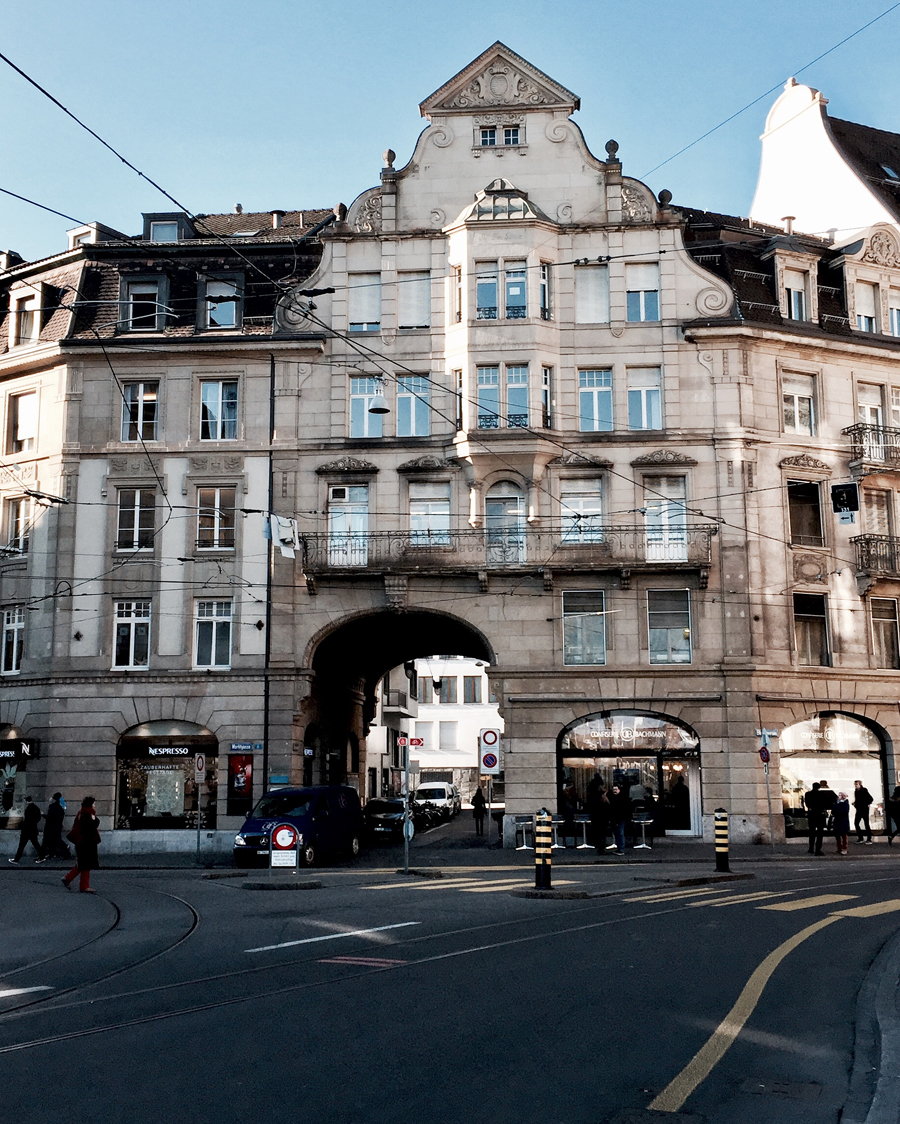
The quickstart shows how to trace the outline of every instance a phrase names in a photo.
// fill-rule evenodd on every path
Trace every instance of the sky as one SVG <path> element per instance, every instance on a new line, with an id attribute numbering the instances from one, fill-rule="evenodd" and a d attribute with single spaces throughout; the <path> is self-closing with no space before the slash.
<path id="1" fill-rule="evenodd" d="M 398 168 L 407 161 L 423 124 L 417 104 L 498 39 L 582 98 L 575 116 L 592 150 L 602 157 L 606 140 L 616 138 L 624 174 L 645 180 L 655 192 L 668 187 L 677 203 L 746 216 L 753 196 L 759 160 L 759 139 L 774 93 L 702 142 L 654 172 L 650 170 L 891 6 L 893 0 L 739 0 L 516 0 L 452 0 L 446 2 L 347 0 L 189 0 L 0 0 L 0 51 L 193 212 L 229 212 L 240 201 L 245 211 L 331 207 L 377 183 L 384 149 L 395 149 Z M 141 230 L 141 213 L 173 209 L 171 204 L 0 60 L 0 186 L 86 222 L 99 221 L 131 235 Z M 900 133 L 900 4 L 889 15 L 798 76 L 825 94 L 832 115 Z M 65 231 L 76 224 L 0 194 L 0 246 L 32 260 L 66 249 Z"/>

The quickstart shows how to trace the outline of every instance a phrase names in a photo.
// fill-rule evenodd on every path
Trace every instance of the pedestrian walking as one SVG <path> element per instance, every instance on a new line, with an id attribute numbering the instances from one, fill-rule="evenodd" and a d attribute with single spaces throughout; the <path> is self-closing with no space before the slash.
<path id="1" fill-rule="evenodd" d="M 857 843 L 872 845 L 873 841 L 870 823 L 870 807 L 873 802 L 873 797 L 863 785 L 862 780 L 855 780 L 853 802 L 855 811 L 854 822 L 854 829 L 857 835 Z M 866 839 L 862 839 L 865 833 Z"/>
<path id="2" fill-rule="evenodd" d="M 9 859 L 10 864 L 18 865 L 23 855 L 26 845 L 30 842 L 37 852 L 38 856 L 34 863 L 43 863 L 47 857 L 38 836 L 38 825 L 43 817 L 39 807 L 33 800 L 31 796 L 26 796 L 23 818 L 18 847 L 14 857 Z"/>
<path id="3" fill-rule="evenodd" d="M 571 838 L 574 847 L 576 838 L 575 817 L 578 806 L 576 790 L 574 784 L 570 781 L 565 784 L 562 795 L 561 808 L 562 821 L 559 831 L 564 847 L 566 838 Z"/>
<path id="4" fill-rule="evenodd" d="M 80 810 L 67 837 L 74 844 L 76 853 L 76 864 L 61 881 L 68 891 L 77 874 L 79 878 L 79 890 L 83 893 L 96 893 L 90 886 L 90 871 L 99 868 L 98 846 L 101 841 L 99 822 L 94 810 L 95 798 L 87 795 L 83 800 Z"/>
<path id="5" fill-rule="evenodd" d="M 606 825 L 608 815 L 608 802 L 601 778 L 599 774 L 595 774 L 587 787 L 586 796 L 586 810 L 590 819 L 591 835 L 591 841 L 598 852 L 604 847 L 607 830 Z"/>
<path id="6" fill-rule="evenodd" d="M 476 836 L 484 836 L 484 826 L 487 804 L 483 790 L 480 786 L 474 795 L 472 802 Z"/>
<path id="7" fill-rule="evenodd" d="M 887 803 L 886 812 L 888 835 L 888 841 L 891 846 L 894 838 L 900 831 L 900 785 L 896 785 Z M 890 829 L 893 823 L 893 831 Z"/>
<path id="8" fill-rule="evenodd" d="M 614 785 L 609 796 L 610 822 L 613 831 L 614 843 L 605 849 L 614 850 L 618 856 L 623 856 L 625 852 L 625 845 L 624 841 L 625 825 L 630 816 L 631 804 L 628 794 L 618 785 Z"/>
<path id="9" fill-rule="evenodd" d="M 833 810 L 833 828 L 838 854 L 844 856 L 848 854 L 848 846 L 850 827 L 849 811 L 850 807 L 849 796 L 844 792 L 839 792 Z"/>
<path id="10" fill-rule="evenodd" d="M 65 816 L 65 802 L 61 793 L 55 792 L 46 812 L 43 839 L 44 851 L 48 858 L 71 858 L 71 851 L 67 844 L 63 841 L 62 832 Z"/>
<path id="11" fill-rule="evenodd" d="M 812 855 L 817 851 L 821 853 L 822 843 L 822 832 L 819 828 L 824 825 L 824 816 L 822 812 L 819 794 L 820 782 L 814 782 L 811 789 L 805 793 L 803 802 L 807 811 L 808 831 L 808 853 Z"/>

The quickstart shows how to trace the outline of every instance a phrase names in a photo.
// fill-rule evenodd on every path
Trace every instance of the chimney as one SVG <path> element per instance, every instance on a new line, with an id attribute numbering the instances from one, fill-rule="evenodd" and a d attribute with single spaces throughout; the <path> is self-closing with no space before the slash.
<path id="1" fill-rule="evenodd" d="M 234 214 L 239 215 L 243 213 L 243 209 L 242 204 L 236 202 L 234 209 Z"/>
<path id="2" fill-rule="evenodd" d="M 284 210 L 271 210 L 272 225 L 273 229 L 278 229 L 282 224 L 285 214 Z"/>
<path id="3" fill-rule="evenodd" d="M 792 235 L 793 231 L 793 223 L 797 216 L 789 215 L 787 216 L 783 216 L 781 220 L 785 225 L 785 233 L 788 235 Z"/>

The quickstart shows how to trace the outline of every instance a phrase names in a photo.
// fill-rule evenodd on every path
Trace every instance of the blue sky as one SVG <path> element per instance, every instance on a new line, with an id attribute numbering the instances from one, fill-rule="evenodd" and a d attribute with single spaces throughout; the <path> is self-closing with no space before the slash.
<path id="1" fill-rule="evenodd" d="M 606 139 L 617 138 L 625 173 L 641 178 L 654 166 L 890 6 L 890 0 L 754 0 L 672 0 L 666 4 L 644 0 L 519 0 L 516 4 L 463 0 L 448 3 L 294 0 L 40 0 L 27 5 L 4 0 L 0 49 L 194 212 L 260 210 L 331 206 L 377 183 L 382 151 L 391 146 L 404 164 L 423 125 L 416 105 L 498 38 L 580 96 L 583 108 L 575 115 L 592 149 L 602 155 Z M 140 229 L 140 212 L 169 209 L 168 203 L 5 65 L 0 62 L 0 185 L 86 221 L 98 220 L 131 234 Z M 799 77 L 826 93 L 832 115 L 900 132 L 900 8 Z M 646 180 L 654 190 L 671 189 L 677 202 L 746 215 L 755 188 L 760 133 L 773 95 Z M 68 222 L 0 195 L 0 245 L 34 259 L 64 249 Z"/>

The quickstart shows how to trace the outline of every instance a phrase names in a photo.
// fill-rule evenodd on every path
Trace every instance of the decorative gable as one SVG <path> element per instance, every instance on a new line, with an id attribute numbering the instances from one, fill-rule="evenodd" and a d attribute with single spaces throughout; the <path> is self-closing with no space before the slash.
<path id="1" fill-rule="evenodd" d="M 568 115 L 580 107 L 580 100 L 575 94 L 563 87 L 498 41 L 420 104 L 420 114 L 428 120 L 467 111 L 479 113 L 496 108 L 523 110 L 564 110 Z"/>

